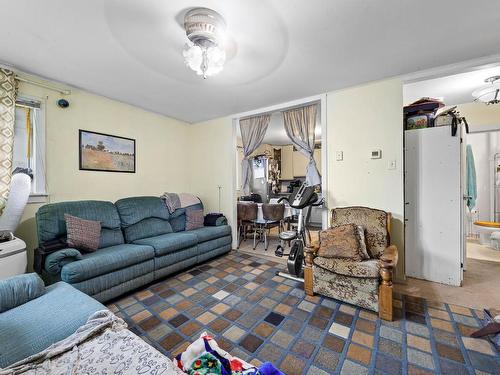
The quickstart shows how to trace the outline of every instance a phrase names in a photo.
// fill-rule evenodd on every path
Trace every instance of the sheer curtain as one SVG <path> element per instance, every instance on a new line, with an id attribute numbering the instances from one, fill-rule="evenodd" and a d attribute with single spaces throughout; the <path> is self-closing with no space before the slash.
<path id="1" fill-rule="evenodd" d="M 321 179 L 314 158 L 315 132 L 317 109 L 318 105 L 316 104 L 305 106 L 281 112 L 283 113 L 285 131 L 295 147 L 309 160 L 306 173 L 306 182 L 310 185 L 316 185 L 321 184 Z"/>
<path id="2" fill-rule="evenodd" d="M 240 126 L 244 157 L 242 161 L 242 188 L 246 195 L 249 193 L 250 177 L 250 166 L 248 158 L 259 146 L 262 142 L 268 127 L 270 119 L 270 115 L 261 115 L 240 120 Z"/>
<path id="3" fill-rule="evenodd" d="M 14 134 L 15 104 L 17 83 L 13 72 L 4 68 L 0 68 L 0 213 L 1 213 L 9 194 L 12 171 L 13 148 Z"/>

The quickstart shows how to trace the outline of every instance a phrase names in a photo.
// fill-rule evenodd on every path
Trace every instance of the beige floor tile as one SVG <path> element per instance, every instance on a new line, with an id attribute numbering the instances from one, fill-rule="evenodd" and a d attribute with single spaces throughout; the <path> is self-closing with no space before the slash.
<path id="1" fill-rule="evenodd" d="M 215 313 L 220 315 L 224 313 L 225 312 L 230 309 L 230 306 L 223 303 L 218 303 L 218 304 L 212 307 L 211 310 L 211 311 L 215 312 Z"/>
<path id="2" fill-rule="evenodd" d="M 450 322 L 442 320 L 441 319 L 431 318 L 431 324 L 433 328 L 444 330 L 449 332 L 454 333 L 454 330 L 452 325 Z"/>
<path id="3" fill-rule="evenodd" d="M 469 308 L 466 307 L 449 304 L 449 307 L 452 312 L 455 313 L 468 316 L 472 316 L 472 314 Z"/>
<path id="4" fill-rule="evenodd" d="M 417 336 L 408 333 L 407 338 L 407 344 L 408 346 L 416 348 L 422 351 L 429 352 L 429 353 L 432 351 L 431 348 L 430 340 Z"/>
<path id="5" fill-rule="evenodd" d="M 144 310 L 132 316 L 132 320 L 137 323 L 142 321 L 148 318 L 152 315 L 148 310 Z"/>
<path id="6" fill-rule="evenodd" d="M 165 320 L 170 320 L 170 319 L 178 314 L 178 311 L 175 309 L 170 307 L 160 313 L 160 317 Z"/>
<path id="7" fill-rule="evenodd" d="M 447 311 L 435 309 L 436 308 L 428 308 L 428 312 L 431 317 L 446 320 L 450 320 L 450 317 Z"/>
<path id="8" fill-rule="evenodd" d="M 212 313 L 207 311 L 199 316 L 198 318 L 197 316 L 197 320 L 206 325 L 207 324 L 214 320 L 216 317 L 217 316 Z"/>
<path id="9" fill-rule="evenodd" d="M 352 340 L 353 341 L 359 344 L 366 346 L 370 348 L 373 348 L 374 337 L 373 336 L 358 330 L 357 330 L 353 333 Z"/>
<path id="10" fill-rule="evenodd" d="M 491 355 L 495 355 L 495 354 L 489 342 L 483 339 L 479 339 L 467 337 L 462 337 L 462 342 L 463 340 L 464 345 L 467 349 L 479 352 L 484 354 Z"/>

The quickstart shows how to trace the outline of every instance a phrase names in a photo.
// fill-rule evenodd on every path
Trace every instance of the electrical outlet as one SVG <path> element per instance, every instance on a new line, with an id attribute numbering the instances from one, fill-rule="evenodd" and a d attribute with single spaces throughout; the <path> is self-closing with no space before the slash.
<path id="1" fill-rule="evenodd" d="M 396 160 L 391 160 L 388 165 L 388 169 L 391 170 L 395 170 L 397 165 L 397 164 Z"/>
<path id="2" fill-rule="evenodd" d="M 343 151 L 337 151 L 336 154 L 336 160 L 338 161 L 342 161 L 343 159 Z"/>

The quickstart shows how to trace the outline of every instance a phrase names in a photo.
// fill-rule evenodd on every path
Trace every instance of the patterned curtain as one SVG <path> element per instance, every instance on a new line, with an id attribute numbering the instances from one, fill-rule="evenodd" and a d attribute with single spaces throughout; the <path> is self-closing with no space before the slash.
<path id="1" fill-rule="evenodd" d="M 0 68 L 0 213 L 2 211 L 9 194 L 12 169 L 13 148 L 14 134 L 15 108 L 15 102 L 17 87 L 15 75 L 12 71 L 6 69 Z"/>
<path id="2" fill-rule="evenodd" d="M 250 162 L 248 158 L 259 146 L 262 142 L 266 132 L 270 119 L 270 114 L 262 115 L 240 120 L 240 127 L 243 147 L 244 155 L 242 162 L 242 179 L 243 181 L 242 188 L 246 195 L 250 192 L 250 182 L 251 176 L 250 169 Z"/>
<path id="3" fill-rule="evenodd" d="M 321 179 L 314 158 L 315 136 L 315 132 L 317 109 L 317 104 L 301 107 L 289 110 L 283 112 L 284 126 L 287 134 L 298 151 L 308 158 L 308 164 L 306 172 L 306 180 L 309 185 L 312 186 L 321 184 Z"/>

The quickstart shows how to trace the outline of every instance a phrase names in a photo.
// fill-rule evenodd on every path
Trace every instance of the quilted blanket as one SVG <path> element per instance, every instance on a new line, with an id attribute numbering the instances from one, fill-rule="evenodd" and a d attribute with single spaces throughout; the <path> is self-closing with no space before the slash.
<path id="1" fill-rule="evenodd" d="M 0 375 L 15 374 L 46 375 L 89 374 L 137 374 L 174 375 L 183 374 L 170 360 L 126 328 L 126 323 L 108 310 L 103 310 L 95 313 L 89 318 L 86 324 L 82 326 L 71 336 L 52 345 L 45 350 L 16 363 L 8 367 L 0 370 Z"/>

